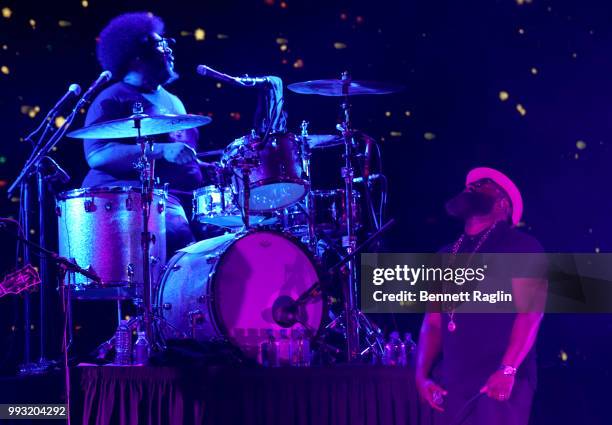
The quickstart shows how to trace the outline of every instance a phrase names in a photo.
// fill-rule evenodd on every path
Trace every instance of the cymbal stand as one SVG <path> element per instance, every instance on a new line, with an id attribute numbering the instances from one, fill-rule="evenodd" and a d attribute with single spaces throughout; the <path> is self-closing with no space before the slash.
<path id="1" fill-rule="evenodd" d="M 305 202 L 305 210 L 307 214 L 308 236 L 308 247 L 312 253 L 316 253 L 317 241 L 317 237 L 315 229 L 314 216 L 314 202 L 313 193 L 311 189 L 311 175 L 310 162 L 311 154 L 307 139 L 308 137 L 308 122 L 304 120 L 301 125 L 301 134 L 300 139 L 301 143 L 302 163 L 304 176 L 308 183 L 308 191 L 304 200 Z"/>
<path id="2" fill-rule="evenodd" d="M 246 230 L 248 230 L 250 226 L 250 218 L 249 214 L 250 206 L 250 170 L 249 166 L 247 166 L 242 168 L 243 186 L 243 219 L 244 225 Z"/>
<path id="3" fill-rule="evenodd" d="M 149 229 L 149 220 L 151 207 L 153 198 L 154 178 L 154 167 L 155 161 L 147 157 L 146 153 L 147 143 L 152 149 L 152 142 L 145 137 L 141 137 L 141 123 L 142 105 L 138 102 L 134 104 L 133 113 L 134 126 L 137 131 L 137 142 L 141 148 L 141 155 L 135 165 L 136 169 L 140 171 L 141 189 L 141 204 L 143 225 L 141 237 L 143 277 L 143 301 L 142 312 L 145 334 L 148 341 L 151 347 L 155 346 L 154 336 L 152 330 L 152 303 L 151 301 L 152 289 L 150 247 L 152 240 L 152 235 Z"/>
<path id="4" fill-rule="evenodd" d="M 346 234 L 342 239 L 342 244 L 350 257 L 356 246 L 356 230 L 353 215 L 353 204 L 352 199 L 354 170 L 352 163 L 354 154 L 353 149 L 355 143 L 350 114 L 349 91 L 351 79 L 348 72 L 343 72 L 341 78 L 343 82 L 343 99 L 341 106 L 343 117 L 343 121 L 339 126 L 342 132 L 345 148 L 344 157 L 345 163 L 341 171 L 341 175 L 345 183 L 346 227 Z M 356 301 L 357 293 L 357 280 L 355 259 L 352 257 L 347 263 L 348 275 L 347 283 L 344 288 L 344 307 L 346 322 L 347 360 L 351 362 L 357 360 L 359 356 L 359 320 Z"/>

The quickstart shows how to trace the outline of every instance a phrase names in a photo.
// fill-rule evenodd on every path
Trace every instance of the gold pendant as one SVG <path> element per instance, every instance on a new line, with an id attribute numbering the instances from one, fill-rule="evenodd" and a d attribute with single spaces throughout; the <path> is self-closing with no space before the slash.
<path id="1" fill-rule="evenodd" d="M 452 320 L 448 322 L 448 326 L 447 327 L 449 332 L 454 332 L 456 329 L 456 323 Z"/>

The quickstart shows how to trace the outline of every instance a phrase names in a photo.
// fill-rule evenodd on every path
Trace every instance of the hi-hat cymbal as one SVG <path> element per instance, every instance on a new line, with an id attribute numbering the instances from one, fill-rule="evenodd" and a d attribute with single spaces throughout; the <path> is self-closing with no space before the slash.
<path id="1" fill-rule="evenodd" d="M 324 80 L 314 80 L 295 83 L 288 85 L 287 88 L 295 93 L 304 94 L 313 94 L 325 96 L 341 96 L 364 95 L 387 94 L 394 93 L 403 90 L 404 86 L 390 83 L 371 81 L 349 80 L 345 81 L 338 79 L 328 79 Z"/>
<path id="2" fill-rule="evenodd" d="M 180 115 L 170 114 L 153 115 L 141 114 L 125 118 L 107 121 L 98 123 L 79 129 L 73 131 L 67 134 L 67 137 L 89 139 L 108 139 L 137 137 L 138 133 L 135 126 L 136 120 L 140 120 L 140 136 L 148 136 L 167 133 L 194 128 L 208 124 L 212 121 L 211 117 L 189 114 Z"/>

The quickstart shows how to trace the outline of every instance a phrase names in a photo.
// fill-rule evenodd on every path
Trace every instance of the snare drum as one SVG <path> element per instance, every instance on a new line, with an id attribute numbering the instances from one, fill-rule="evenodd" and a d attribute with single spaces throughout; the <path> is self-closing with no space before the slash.
<path id="1" fill-rule="evenodd" d="M 58 197 L 56 205 L 58 220 L 59 255 L 75 260 L 78 265 L 84 268 L 90 268 L 98 274 L 102 281 L 102 285 L 95 285 L 82 275 L 76 274 L 72 280 L 75 297 L 86 299 L 111 299 L 134 298 L 135 288 L 143 282 L 142 264 L 143 258 L 141 243 L 142 225 L 142 208 L 139 190 L 128 187 L 103 187 L 99 188 L 82 188 L 61 193 Z M 167 194 L 161 190 L 155 190 L 149 220 L 149 231 L 153 234 L 150 248 L 152 281 L 156 282 L 166 261 L 166 206 Z"/>
<path id="2" fill-rule="evenodd" d="M 193 196 L 193 215 L 192 219 L 205 224 L 209 224 L 230 229 L 234 229 L 241 228 L 244 224 L 240 209 L 235 201 L 235 197 L 230 187 L 224 187 L 211 185 L 195 190 Z M 249 219 L 251 224 L 255 225 L 260 223 L 267 217 L 250 214 Z"/>
<path id="3" fill-rule="evenodd" d="M 193 218 L 201 223 L 212 224 L 224 227 L 242 226 L 242 221 L 239 208 L 234 202 L 234 198 L 230 187 L 223 187 L 211 185 L 200 188 L 195 191 L 193 197 Z"/>
<path id="4" fill-rule="evenodd" d="M 292 133 L 271 134 L 264 142 L 259 136 L 251 135 L 242 137 L 231 143 L 225 150 L 222 161 L 232 172 L 232 182 L 237 195 L 236 202 L 242 206 L 244 189 L 243 176 L 240 165 L 246 163 L 250 164 L 250 185 L 249 210 L 256 212 L 270 212 L 293 205 L 303 199 L 308 189 L 308 183 L 304 176 L 300 140 Z"/>

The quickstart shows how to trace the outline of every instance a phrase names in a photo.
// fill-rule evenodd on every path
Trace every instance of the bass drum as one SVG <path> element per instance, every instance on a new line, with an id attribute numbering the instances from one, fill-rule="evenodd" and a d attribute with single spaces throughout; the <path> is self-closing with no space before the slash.
<path id="1" fill-rule="evenodd" d="M 307 250 L 299 243 L 282 233 L 264 230 L 257 230 L 238 235 L 229 234 L 201 241 L 180 250 L 170 261 L 158 287 L 157 305 L 163 319 L 158 330 L 164 340 L 175 338 L 191 338 L 203 342 L 218 338 L 226 339 L 239 348 L 249 357 L 255 358 L 260 344 L 268 339 L 271 333 L 279 337 L 283 328 L 273 320 L 273 304 L 281 297 L 291 297 L 294 301 L 320 279 L 314 262 Z M 299 323 L 294 325 L 292 330 L 302 328 L 310 338 L 319 331 L 324 311 L 322 299 L 318 296 L 298 309 Z"/>

